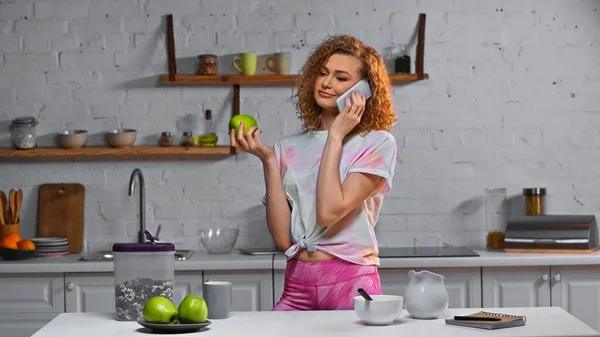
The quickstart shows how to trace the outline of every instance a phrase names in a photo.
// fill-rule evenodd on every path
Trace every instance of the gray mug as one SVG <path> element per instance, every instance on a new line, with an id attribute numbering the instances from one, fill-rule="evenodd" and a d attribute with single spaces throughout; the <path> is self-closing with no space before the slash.
<path id="1" fill-rule="evenodd" d="M 206 281 L 204 284 L 204 296 L 208 309 L 208 319 L 223 319 L 228 317 L 231 310 L 232 292 L 232 283 L 227 281 Z"/>

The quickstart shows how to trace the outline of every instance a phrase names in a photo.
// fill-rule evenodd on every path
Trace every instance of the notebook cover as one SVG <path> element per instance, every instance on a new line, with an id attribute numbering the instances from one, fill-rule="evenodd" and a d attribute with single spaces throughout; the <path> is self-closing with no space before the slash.
<path id="1" fill-rule="evenodd" d="M 526 323 L 526 317 L 524 316 L 513 315 L 501 313 L 494 313 L 481 311 L 467 316 L 472 317 L 493 317 L 500 318 L 500 321 L 470 321 L 456 320 L 452 317 L 445 320 L 446 324 L 492 330 L 497 329 L 521 326 Z"/>

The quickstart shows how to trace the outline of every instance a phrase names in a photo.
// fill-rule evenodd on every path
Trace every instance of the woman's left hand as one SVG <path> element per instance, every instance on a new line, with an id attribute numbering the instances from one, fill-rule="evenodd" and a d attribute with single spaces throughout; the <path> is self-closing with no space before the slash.
<path id="1" fill-rule="evenodd" d="M 329 129 L 329 134 L 343 138 L 358 125 L 365 110 L 366 96 L 361 96 L 357 90 L 351 93 L 352 99 L 352 105 L 349 98 L 347 96 L 345 107 L 336 117 Z"/>

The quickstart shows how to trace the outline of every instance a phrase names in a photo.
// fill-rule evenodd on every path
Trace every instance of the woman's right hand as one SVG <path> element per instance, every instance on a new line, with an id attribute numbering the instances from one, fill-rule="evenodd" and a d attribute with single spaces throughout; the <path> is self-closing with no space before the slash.
<path id="1" fill-rule="evenodd" d="M 238 127 L 238 131 L 236 135 L 234 128 L 230 130 L 230 138 L 231 146 L 257 156 L 261 161 L 265 162 L 275 157 L 275 152 L 273 148 L 264 144 L 260 139 L 261 130 L 256 126 L 249 129 L 247 133 L 243 134 L 244 125 L 242 121 Z"/>

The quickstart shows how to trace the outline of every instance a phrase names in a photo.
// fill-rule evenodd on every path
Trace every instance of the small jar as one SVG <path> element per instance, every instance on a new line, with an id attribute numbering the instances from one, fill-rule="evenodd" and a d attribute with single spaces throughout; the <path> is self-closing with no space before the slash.
<path id="1" fill-rule="evenodd" d="M 181 146 L 186 147 L 193 147 L 195 144 L 194 139 L 191 132 L 184 132 L 181 141 Z"/>
<path id="2" fill-rule="evenodd" d="M 18 117 L 13 120 L 11 126 L 11 137 L 13 145 L 15 148 L 24 150 L 28 149 L 32 149 L 37 146 L 36 137 L 36 131 L 35 126 L 39 123 L 35 117 Z"/>
<path id="3" fill-rule="evenodd" d="M 527 215 L 543 215 L 545 211 L 544 210 L 544 201 L 546 193 L 546 188 L 524 188 L 523 193 L 525 204 L 525 210 Z"/>
<path id="4" fill-rule="evenodd" d="M 199 62 L 198 70 L 197 75 L 218 75 L 218 56 L 211 54 L 203 54 L 198 56 Z"/>
<path id="5" fill-rule="evenodd" d="M 170 133 L 171 132 L 162 132 L 161 136 L 159 140 L 159 145 L 163 147 L 170 147 L 172 144 L 172 137 Z"/>

